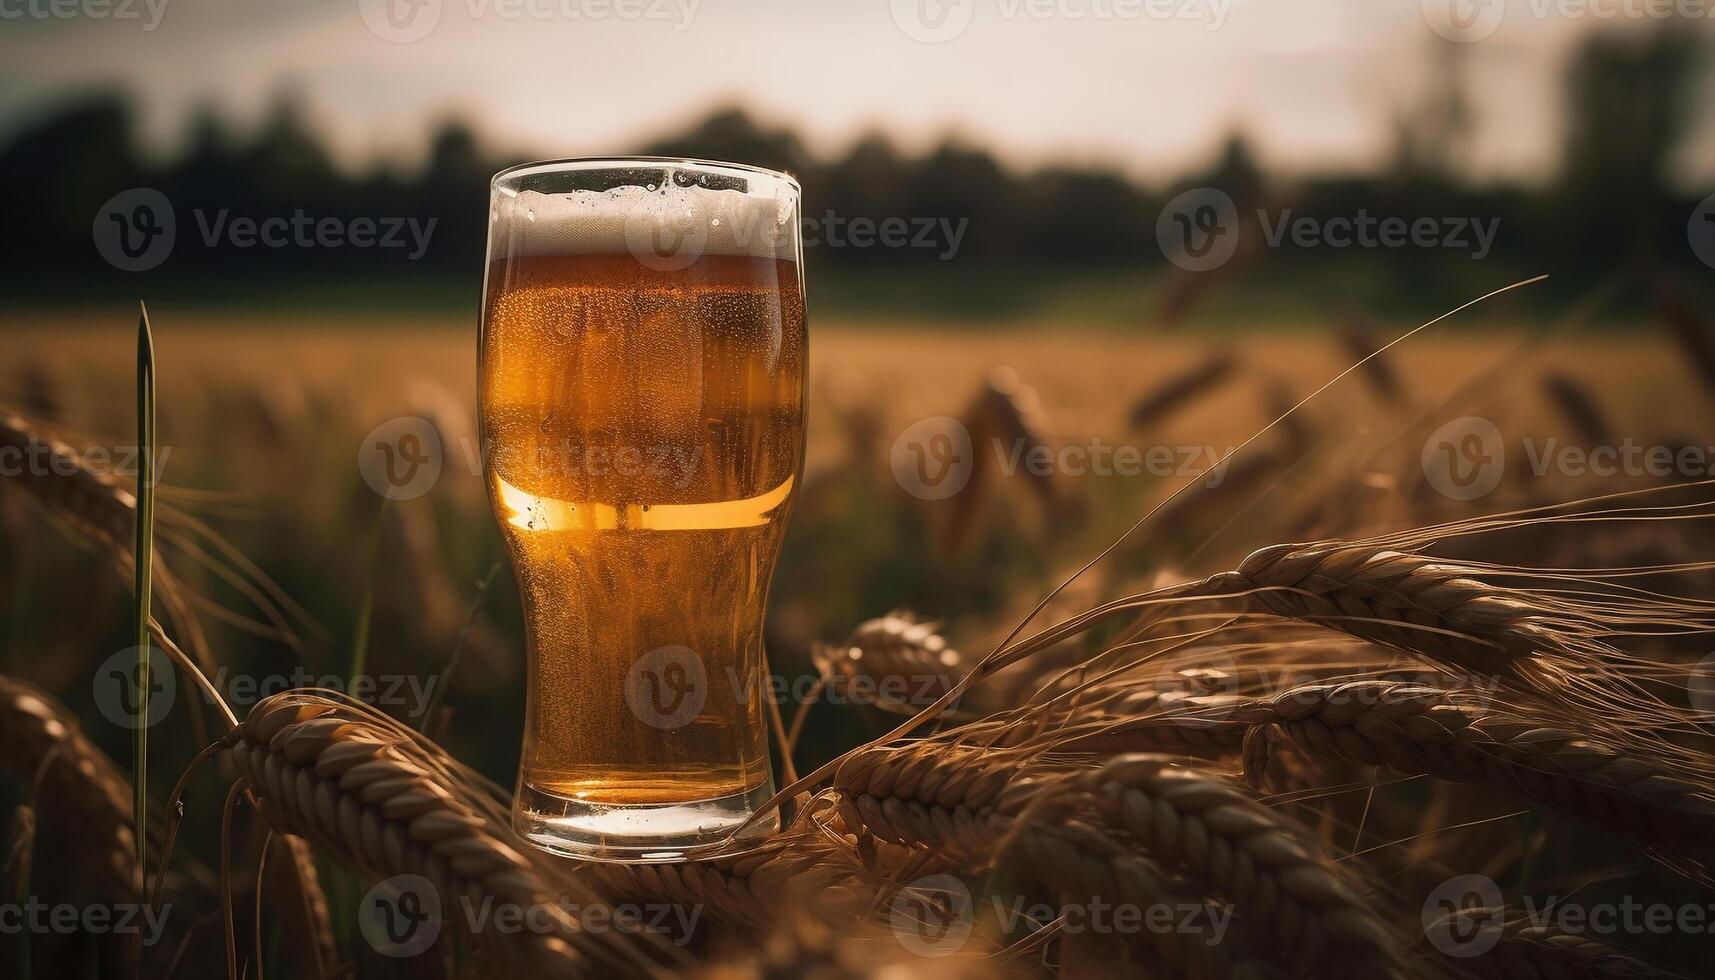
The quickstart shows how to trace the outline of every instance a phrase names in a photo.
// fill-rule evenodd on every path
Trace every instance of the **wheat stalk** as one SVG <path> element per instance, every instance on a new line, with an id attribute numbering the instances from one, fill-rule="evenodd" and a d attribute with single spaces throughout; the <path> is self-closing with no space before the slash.
<path id="1" fill-rule="evenodd" d="M 81 454 L 66 443 L 35 428 L 19 414 L 0 414 L 0 447 L 24 459 L 46 459 L 44 467 L 20 466 L 17 473 L 23 487 L 50 509 L 85 534 L 112 550 L 128 550 L 136 498 L 110 475 L 87 467 Z"/>
<path id="2" fill-rule="evenodd" d="M 1483 930 L 1498 929 L 1490 949 L 1474 955 L 1447 955 L 1447 964 L 1455 973 L 1484 980 L 1511 980 L 1522 977 L 1538 977 L 1556 980 L 1686 980 L 1685 975 L 1646 962 L 1631 953 L 1580 934 L 1565 932 L 1551 925 L 1536 925 L 1527 917 L 1498 909 L 1469 908 L 1460 910 L 1427 925 L 1424 932 L 1477 937 Z"/>
<path id="3" fill-rule="evenodd" d="M 64 820 L 81 843 L 76 859 L 88 877 L 109 895 L 127 901 L 137 901 L 142 885 L 132 826 L 131 784 L 112 761 L 84 736 L 72 715 L 52 697 L 25 682 L 0 675 L 0 763 L 22 780 L 38 780 L 40 798 L 36 805 L 44 819 Z"/>
<path id="4" fill-rule="evenodd" d="M 1334 973 L 1373 977 L 1407 977 L 1422 974 L 1401 956 L 1403 944 L 1350 875 L 1328 859 L 1311 833 L 1250 797 L 1244 788 L 1221 776 L 1177 763 L 1171 756 L 1131 755 L 1115 758 L 1094 772 L 1073 772 L 1043 790 L 1047 810 L 1067 807 L 1067 798 L 1085 802 L 1159 862 L 1235 903 L 1253 921 L 1271 923 L 1278 941 L 1305 962 Z"/>
<path id="5" fill-rule="evenodd" d="M 606 937 L 587 933 L 556 902 L 562 888 L 583 892 L 569 879 L 558 879 L 524 853 L 528 848 L 510 831 L 503 813 L 460 775 L 456 766 L 407 729 L 358 707 L 312 693 L 288 692 L 259 701 L 243 722 L 223 739 L 267 822 L 278 832 L 306 837 L 354 869 L 373 877 L 415 873 L 435 884 L 450 918 L 456 902 L 493 900 L 541 913 L 547 929 L 495 933 L 495 944 L 502 955 L 557 975 L 583 975 L 604 963 L 627 962 L 636 969 L 640 956 Z"/>
<path id="6" fill-rule="evenodd" d="M 1558 692 L 1566 686 L 1561 668 L 1548 662 L 1544 654 L 1570 651 L 1572 639 L 1583 634 L 1582 623 L 1533 603 L 1530 596 L 1478 580 L 1470 569 L 1417 555 L 1363 544 L 1332 543 L 1324 546 L 1276 545 L 1252 553 L 1235 571 L 1214 576 L 1204 583 L 1204 594 L 1242 596 L 1259 611 L 1316 624 L 1478 674 L 1504 676 L 1540 693 Z"/>
<path id="7" fill-rule="evenodd" d="M 1040 877 L 1073 890 L 1111 888 L 1110 898 L 1146 906 L 1184 895 L 1156 867 L 1172 869 L 1218 897 L 1232 900 L 1251 921 L 1271 922 L 1278 936 L 1310 960 L 1333 951 L 1374 968 L 1381 977 L 1411 975 L 1391 951 L 1399 944 L 1343 873 L 1324 858 L 1308 832 L 1247 796 L 1243 788 L 1210 774 L 1174 766 L 1163 756 L 1123 756 L 1093 773 L 1048 761 L 1032 767 L 1026 764 L 1040 749 L 999 750 L 936 740 L 862 751 L 845 759 L 833 777 L 849 822 L 885 840 L 933 849 L 956 857 L 969 869 L 979 869 L 1006 856 L 1025 855 Z M 1093 836 L 1077 829 L 1094 817 L 1099 828 L 1133 841 L 1132 864 L 1114 863 L 1114 849 L 1092 846 Z M 1180 945 L 1151 949 L 1157 955 L 1184 957 L 1187 950 Z M 1092 872 L 1090 862 L 1106 860 L 1111 872 Z"/>
<path id="8" fill-rule="evenodd" d="M 1143 908 L 1185 901 L 1187 894 L 1145 856 L 1123 848 L 1099 828 L 1079 821 L 1019 823 L 1018 816 L 1028 808 L 1040 781 L 1031 776 L 1010 780 L 1020 770 L 987 751 L 926 742 L 858 753 L 841 766 L 835 777 L 847 823 L 887 842 L 922 848 L 964 870 L 977 871 L 1005 858 L 1072 901 L 1100 900 Z M 1142 946 L 1154 962 L 1198 977 L 1219 975 L 1228 957 L 1195 933 L 1141 931 L 1130 938 Z"/>
<path id="9" fill-rule="evenodd" d="M 1544 809 L 1632 836 L 1650 846 L 1677 853 L 1704 845 L 1715 831 L 1715 794 L 1706 781 L 1649 755 L 1587 733 L 1568 731 L 1541 714 L 1503 705 L 1469 691 L 1440 689 L 1401 681 L 1365 680 L 1297 686 L 1274 697 L 1252 698 L 1228 695 L 1166 696 L 1146 689 L 1120 697 L 1097 688 L 1075 723 L 1059 722 L 1032 736 L 1039 749 L 1066 752 L 1170 751 L 1217 758 L 1243 752 L 1246 772 L 1255 779 L 1267 764 L 1269 740 L 1284 740 L 1317 757 L 1429 775 L 1518 797 Z"/>
<path id="10" fill-rule="evenodd" d="M 132 577 L 137 497 L 110 474 L 87 465 L 82 454 L 67 443 L 33 426 L 17 414 L 0 413 L 0 452 L 11 449 L 23 459 L 44 461 L 39 465 L 17 466 L 14 479 L 40 504 L 113 557 L 121 574 L 129 581 Z M 157 552 L 152 562 L 155 590 L 200 665 L 212 670 L 212 656 L 183 586 Z M 170 516 L 162 510 L 157 518 Z"/>
<path id="11" fill-rule="evenodd" d="M 1137 399 L 1128 411 L 1128 423 L 1133 430 L 1161 422 L 1197 397 L 1218 387 L 1232 375 L 1238 366 L 1238 359 L 1230 349 L 1217 349 L 1199 362 L 1165 379 Z"/>
<path id="12" fill-rule="evenodd" d="M 1117 839 L 1104 829 L 1076 819 L 1056 825 L 1032 824 L 1015 832 L 1007 856 L 1012 863 L 1055 890 L 1064 901 L 1131 905 L 1137 909 L 1170 908 L 1176 910 L 1174 926 L 1161 932 L 1146 927 L 1125 938 L 1147 954 L 1156 972 L 1171 976 L 1193 978 L 1261 975 L 1271 972 L 1256 955 L 1254 930 L 1240 928 L 1250 923 L 1228 922 L 1229 931 L 1218 943 L 1199 929 L 1181 929 L 1183 909 L 1202 907 L 1201 922 L 1209 922 L 1220 910 L 1218 903 L 1199 894 L 1194 887 L 1168 874 L 1155 862 Z"/>
<path id="13" fill-rule="evenodd" d="M 896 612 L 861 623 L 842 645 L 817 647 L 812 656 L 816 665 L 825 675 L 842 677 L 849 682 L 860 677 L 875 683 L 877 694 L 874 705 L 885 710 L 912 715 L 954 685 L 970 668 L 964 658 L 937 631 L 936 624 L 921 622 L 909 612 Z M 921 696 L 927 686 L 929 697 Z"/>
<path id="14" fill-rule="evenodd" d="M 1314 755 L 1391 768 L 1409 774 L 1421 773 L 1519 796 L 1549 810 L 1629 834 L 1649 844 L 1669 847 L 1706 843 L 1715 832 L 1715 793 L 1641 756 L 1526 714 L 1488 703 L 1472 703 L 1446 691 L 1398 682 L 1365 681 L 1297 687 L 1272 699 L 1248 702 L 1231 711 L 1233 722 L 1264 727 Z"/>

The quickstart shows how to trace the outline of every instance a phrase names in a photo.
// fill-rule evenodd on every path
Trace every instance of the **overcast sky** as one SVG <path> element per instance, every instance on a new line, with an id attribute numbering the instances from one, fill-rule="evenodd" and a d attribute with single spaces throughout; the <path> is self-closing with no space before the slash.
<path id="1" fill-rule="evenodd" d="M 1423 91 L 1447 5 L 1484 0 L 0 0 L 0 130 L 80 90 L 117 85 L 133 94 L 153 150 L 170 149 L 196 105 L 211 104 L 239 124 L 252 122 L 284 85 L 300 90 L 344 164 L 417 159 L 428 124 L 453 113 L 469 119 L 491 141 L 544 157 L 599 153 L 629 147 L 720 102 L 742 101 L 768 120 L 794 125 L 825 153 L 839 150 L 864 129 L 881 127 L 915 149 L 952 130 L 991 146 L 1022 167 L 1050 160 L 1115 165 L 1147 178 L 1205 161 L 1224 133 L 1238 127 L 1253 135 L 1267 164 L 1288 169 L 1372 165 L 1390 145 L 1389 120 Z M 1550 159 L 1560 126 L 1558 75 L 1579 35 L 1599 25 L 1592 17 L 1532 13 L 1571 0 L 1506 0 L 1498 26 L 1479 20 L 1471 31 L 1488 35 L 1463 44 L 1479 116 L 1476 162 L 1484 174 L 1534 174 Z M 1715 99 L 1706 99 L 1694 147 L 1679 166 L 1688 173 L 1715 174 Z M 53 18 L 30 14 L 48 4 L 128 4 L 135 19 Z M 1715 43 L 1715 18 L 1702 18 L 1696 28 Z"/>

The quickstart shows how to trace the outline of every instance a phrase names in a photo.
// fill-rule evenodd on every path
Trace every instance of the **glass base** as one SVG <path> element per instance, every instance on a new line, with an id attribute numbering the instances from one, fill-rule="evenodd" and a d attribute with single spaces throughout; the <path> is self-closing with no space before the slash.
<path id="1" fill-rule="evenodd" d="M 773 811 L 737 836 L 738 829 L 774 794 L 771 779 L 744 793 L 688 803 L 645 805 L 604 805 L 554 794 L 523 783 L 514 812 L 514 828 L 528 841 L 545 850 L 581 860 L 627 863 L 670 863 L 742 851 L 774 833 L 779 827 L 778 811 Z"/>

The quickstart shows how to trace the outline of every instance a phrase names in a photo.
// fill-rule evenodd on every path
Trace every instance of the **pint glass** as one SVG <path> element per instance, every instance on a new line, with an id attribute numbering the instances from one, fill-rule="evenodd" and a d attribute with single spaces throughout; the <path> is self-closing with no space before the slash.
<path id="1" fill-rule="evenodd" d="M 479 350 L 480 408 L 487 489 L 520 586 L 528 640 L 529 682 L 514 821 L 525 838 L 552 850 L 592 859 L 666 862 L 694 845 L 743 843 L 734 833 L 773 792 L 767 745 L 762 627 L 768 591 L 801 475 L 806 344 L 797 183 L 788 175 L 732 164 L 647 158 L 533 163 L 494 177 Z M 750 828 L 758 837 L 775 829 L 772 817 Z"/>

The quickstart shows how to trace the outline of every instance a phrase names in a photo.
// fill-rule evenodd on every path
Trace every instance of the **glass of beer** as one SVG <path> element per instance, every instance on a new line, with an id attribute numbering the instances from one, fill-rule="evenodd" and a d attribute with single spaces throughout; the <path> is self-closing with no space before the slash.
<path id="1" fill-rule="evenodd" d="M 763 698 L 769 694 L 762 639 L 765 604 L 802 471 L 806 340 L 797 183 L 790 176 L 749 166 L 678 159 L 643 158 L 532 163 L 494 177 L 479 350 L 480 409 L 487 489 L 519 583 L 528 637 L 528 695 L 514 821 L 521 834 L 544 848 L 588 859 L 642 862 L 681 860 L 688 848 L 739 847 L 777 828 L 772 814 L 738 831 L 773 793 Z"/>

